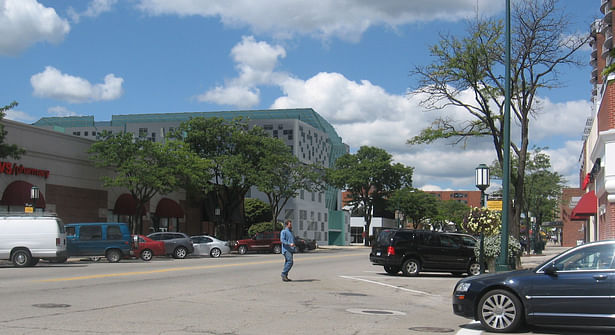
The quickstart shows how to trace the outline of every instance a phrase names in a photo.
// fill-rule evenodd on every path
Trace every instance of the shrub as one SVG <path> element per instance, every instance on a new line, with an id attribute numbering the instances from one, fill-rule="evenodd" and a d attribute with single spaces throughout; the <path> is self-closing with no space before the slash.
<path id="1" fill-rule="evenodd" d="M 478 207 L 473 207 L 465 218 L 461 226 L 464 231 L 473 235 L 478 235 L 482 233 L 486 236 L 495 235 L 499 234 L 501 226 L 501 212 Z"/>
<path id="2" fill-rule="evenodd" d="M 485 236 L 484 241 L 484 254 L 486 258 L 496 258 L 499 256 L 501 248 L 501 235 L 499 234 L 497 235 Z M 521 254 L 522 250 L 519 241 L 514 237 L 509 235 L 508 248 L 508 257 L 515 257 Z M 477 243 L 474 248 L 474 253 L 478 259 L 480 255 L 480 243 Z"/>

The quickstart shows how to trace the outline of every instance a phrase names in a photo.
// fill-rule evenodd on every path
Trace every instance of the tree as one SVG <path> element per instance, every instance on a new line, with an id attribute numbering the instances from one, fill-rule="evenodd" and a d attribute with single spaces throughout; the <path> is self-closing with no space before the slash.
<path id="1" fill-rule="evenodd" d="M 441 200 L 437 202 L 437 209 L 438 213 L 434 221 L 442 228 L 447 224 L 451 223 L 451 222 L 455 224 L 456 230 L 461 231 L 461 225 L 465 217 L 470 210 L 470 207 L 466 204 L 462 202 L 453 200 Z"/>
<path id="2" fill-rule="evenodd" d="M 21 148 L 14 144 L 5 144 L 5 138 L 7 134 L 7 130 L 6 132 L 3 124 L 0 124 L 0 158 L 10 157 L 14 159 L 19 159 L 25 152 L 25 150 Z M 2 107 L 0 107 L 0 120 L 6 116 L 6 112 L 12 109 L 18 105 L 15 101 L 10 104 Z"/>
<path id="3" fill-rule="evenodd" d="M 143 138 L 133 138 L 132 133 L 115 134 L 108 132 L 103 132 L 101 140 L 94 143 L 89 149 L 90 157 L 97 167 L 113 168 L 113 176 L 102 176 L 105 187 L 122 187 L 128 190 L 137 203 L 131 224 L 131 229 L 133 234 L 142 232 L 142 216 L 145 212 L 145 206 L 156 194 L 167 194 L 189 183 L 194 184 L 209 179 L 210 162 L 195 155 L 182 143 L 177 141 L 168 141 L 164 144 L 153 142 Z"/>
<path id="4" fill-rule="evenodd" d="M 327 182 L 341 189 L 346 189 L 349 193 L 350 199 L 349 204 L 355 208 L 360 207 L 364 208 L 365 231 L 368 235 L 371 222 L 373 206 L 376 201 L 390 196 L 395 190 L 411 186 L 413 168 L 399 163 L 392 164 L 392 156 L 383 149 L 363 145 L 356 154 L 345 154 L 337 159 L 333 169 L 327 172 Z M 365 245 L 369 245 L 369 237 L 365 241 Z"/>
<path id="5" fill-rule="evenodd" d="M 263 140 L 265 154 L 263 155 L 259 172 L 256 177 L 255 184 L 257 188 L 267 196 L 269 203 L 272 217 L 272 221 L 275 225 L 281 212 L 288 200 L 297 196 L 300 190 L 306 190 L 311 192 L 320 191 L 324 187 L 322 174 L 317 166 L 304 164 L 292 153 L 287 145 L 279 139 L 272 138 L 268 138 Z"/>
<path id="6" fill-rule="evenodd" d="M 389 209 L 399 211 L 402 215 L 404 223 L 408 219 L 412 220 L 413 228 L 416 229 L 425 224 L 430 223 L 432 219 L 436 218 L 438 213 L 437 206 L 438 199 L 432 194 L 410 187 L 404 187 L 404 188 L 394 191 L 389 200 Z"/>
<path id="7" fill-rule="evenodd" d="M 203 195 L 207 200 L 205 204 L 208 213 L 214 213 L 216 208 L 220 210 L 224 228 L 219 232 L 223 239 L 230 239 L 234 236 L 239 236 L 243 230 L 243 202 L 246 194 L 255 183 L 260 170 L 260 166 L 265 155 L 264 142 L 268 137 L 267 133 L 260 127 L 249 128 L 248 124 L 239 119 L 229 121 L 219 118 L 209 118 L 197 117 L 183 123 L 172 136 L 186 142 L 194 153 L 205 159 L 212 161 L 212 179 L 209 181 L 213 188 L 211 194 L 205 191 Z M 231 224 L 234 228 L 231 235 Z"/>
<path id="8" fill-rule="evenodd" d="M 270 206 L 265 202 L 259 199 L 253 198 L 246 198 L 244 201 L 244 213 L 245 221 L 248 226 L 261 222 L 271 222 L 271 213 Z"/>
<path id="9" fill-rule="evenodd" d="M 437 45 L 431 46 L 431 54 L 436 60 L 428 66 L 418 66 L 412 72 L 419 77 L 419 88 L 412 93 L 427 97 L 422 102 L 424 106 L 432 110 L 453 106 L 466 111 L 471 120 L 459 121 L 446 117 L 437 118 L 430 127 L 408 141 L 409 144 L 430 143 L 439 139 L 453 139 L 458 143 L 471 137 L 487 136 L 491 138 L 497 155 L 499 166 L 503 165 L 503 125 L 505 88 L 504 77 L 505 61 L 503 23 L 494 19 L 478 18 L 470 23 L 465 37 L 443 36 Z M 514 189 L 514 203 L 511 211 L 513 222 L 510 226 L 511 234 L 518 236 L 520 216 L 524 206 L 524 186 L 529 139 L 530 119 L 539 116 L 539 100 L 537 96 L 541 90 L 555 88 L 559 85 L 558 72 L 563 65 L 578 65 L 581 61 L 572 56 L 588 41 L 589 36 L 579 38 L 569 37 L 561 30 L 568 26 L 567 15 L 559 11 L 558 0 L 522 0 L 515 3 L 512 11 L 511 74 L 511 116 L 519 131 L 517 142 L 511 140 L 512 155 L 517 157 L 516 174 L 511 173 L 510 179 Z M 472 94 L 471 102 L 464 100 L 461 93 L 469 90 Z"/>

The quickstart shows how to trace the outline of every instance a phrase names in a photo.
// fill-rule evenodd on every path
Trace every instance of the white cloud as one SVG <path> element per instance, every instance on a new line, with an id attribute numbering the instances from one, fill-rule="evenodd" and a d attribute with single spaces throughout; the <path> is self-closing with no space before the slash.
<path id="1" fill-rule="evenodd" d="M 33 94 L 40 97 L 49 98 L 66 101 L 72 103 L 79 103 L 106 100 L 114 100 L 119 98 L 123 93 L 122 85 L 123 83 L 123 78 L 117 77 L 113 74 L 106 75 L 102 84 L 92 84 L 85 79 L 62 73 L 57 69 L 48 65 L 43 72 L 33 75 L 30 80 L 32 86 L 34 90 Z"/>
<path id="2" fill-rule="evenodd" d="M 470 120 L 469 114 L 461 108 L 447 107 L 442 110 L 426 112 L 420 103 L 424 98 L 422 94 L 404 95 L 392 94 L 367 80 L 353 81 L 339 73 L 321 72 L 305 80 L 275 70 L 279 58 L 286 55 L 283 48 L 245 37 L 231 52 L 239 75 L 223 87 L 218 87 L 205 93 L 209 97 L 203 101 L 218 102 L 245 107 L 259 102 L 259 85 L 273 85 L 279 87 L 283 94 L 273 102 L 270 108 L 312 108 L 332 124 L 345 143 L 355 150 L 364 145 L 380 147 L 392 154 L 394 160 L 415 168 L 413 186 L 430 189 L 435 185 L 449 189 L 474 189 L 474 172 L 477 165 L 483 163 L 490 165 L 496 158 L 491 137 L 471 138 L 452 147 L 453 140 L 442 140 L 426 145 L 408 146 L 405 141 L 417 135 L 438 117 L 446 116 L 458 121 Z M 580 136 L 586 118 L 591 112 L 591 103 L 584 101 L 573 101 L 562 103 L 554 103 L 542 97 L 539 105 L 538 118 L 531 121 L 531 138 L 534 144 L 544 146 L 543 142 L 556 138 L 567 138 Z M 578 170 L 577 160 L 570 160 L 571 156 L 577 157 L 580 152 L 580 142 L 571 141 L 563 144 L 553 140 L 548 146 L 554 170 L 568 177 Z M 460 93 L 460 99 L 471 102 L 474 96 L 470 90 Z M 511 135 L 516 136 L 517 129 L 513 125 Z M 249 54 L 259 55 L 253 59 L 244 56 Z"/>
<path id="3" fill-rule="evenodd" d="M 435 20 L 453 21 L 474 16 L 476 6 L 484 15 L 491 15 L 501 10 L 504 6 L 500 2 L 485 0 L 442 0 L 420 1 L 397 0 L 379 1 L 320 0 L 315 2 L 311 0 L 295 0 L 290 3 L 285 0 L 237 0 L 233 1 L 221 0 L 198 1 L 188 0 L 140 0 L 137 8 L 152 15 L 167 15 L 217 17 L 227 26 L 248 26 L 256 33 L 265 33 L 280 37 L 288 37 L 295 34 L 312 35 L 324 38 L 335 37 L 351 41 L 358 41 L 364 31 L 373 26 L 396 26 L 416 22 L 423 22 Z"/>
<path id="4" fill-rule="evenodd" d="M 58 16 L 53 8 L 45 7 L 35 0 L 0 0 L 0 54 L 7 55 L 15 55 L 32 45 L 38 42 L 45 41 L 53 43 L 59 43 L 70 30 L 70 26 L 68 22 Z"/>
<path id="5" fill-rule="evenodd" d="M 113 6 L 117 3 L 117 0 L 92 0 L 89 4 L 87 8 L 82 12 L 78 12 L 72 7 L 68 7 L 68 13 L 72 20 L 76 23 L 80 22 L 81 17 L 88 17 L 93 18 L 97 17 L 103 13 L 111 11 Z"/>
<path id="6" fill-rule="evenodd" d="M 266 84 L 271 84 L 279 77 L 287 77 L 282 73 L 273 72 L 276 66 L 279 58 L 284 58 L 286 55 L 285 49 L 280 46 L 272 46 L 265 42 L 258 42 L 251 36 L 243 36 L 242 41 L 232 48 L 231 55 L 236 63 L 236 68 L 239 74 L 238 77 L 230 80 L 223 86 L 216 87 L 198 96 L 197 99 L 202 102 L 212 102 L 225 105 L 232 105 L 242 108 L 248 108 L 259 103 L 260 90 L 255 86 Z"/>
<path id="7" fill-rule="evenodd" d="M 37 120 L 37 118 L 26 113 L 22 111 L 12 109 L 5 112 L 6 113 L 5 118 L 9 120 L 21 122 L 25 123 L 29 123 L 33 122 Z"/>
<path id="8" fill-rule="evenodd" d="M 53 107 L 48 108 L 47 113 L 52 115 L 54 116 L 63 117 L 80 115 L 62 106 L 55 106 Z"/>

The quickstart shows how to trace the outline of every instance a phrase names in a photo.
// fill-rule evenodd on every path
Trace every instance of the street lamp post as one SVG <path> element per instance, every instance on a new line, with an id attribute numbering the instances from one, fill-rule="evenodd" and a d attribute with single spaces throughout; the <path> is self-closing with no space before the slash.
<path id="1" fill-rule="evenodd" d="M 31 190 L 30 191 L 30 197 L 33 201 L 33 212 L 36 212 L 36 203 L 38 198 L 39 200 L 40 196 L 40 189 L 36 186 L 32 186 Z"/>
<path id="2" fill-rule="evenodd" d="M 480 164 L 475 170 L 475 184 L 477 188 L 481 191 L 481 207 L 484 208 L 485 206 L 485 190 L 489 187 L 490 183 L 490 170 L 488 166 L 484 164 Z M 480 236 L 480 252 L 479 261 L 481 273 L 484 273 L 484 234 L 481 229 Z"/>

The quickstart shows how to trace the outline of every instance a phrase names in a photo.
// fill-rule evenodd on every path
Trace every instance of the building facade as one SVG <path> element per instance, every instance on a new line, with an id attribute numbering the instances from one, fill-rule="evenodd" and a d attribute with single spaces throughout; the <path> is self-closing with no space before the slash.
<path id="1" fill-rule="evenodd" d="M 579 179 L 579 185 L 584 192 L 569 216 L 575 221 L 582 221 L 585 231 L 585 241 L 591 241 L 615 238 L 615 81 L 615 54 L 613 42 L 613 13 L 611 0 L 601 0 L 600 10 L 602 14 L 602 18 L 593 22 L 590 28 L 592 52 L 590 58 L 590 64 L 592 68 L 590 80 L 592 84 L 591 99 L 593 103 L 593 109 L 587 120 L 583 137 L 584 144 L 580 159 L 581 163 Z"/>
<path id="2" fill-rule="evenodd" d="M 317 164 L 331 168 L 338 157 L 348 152 L 348 146 L 344 144 L 332 126 L 314 110 L 309 109 L 301 109 L 178 113 L 113 115 L 111 121 L 96 121 L 93 116 L 73 117 L 55 117 L 43 118 L 34 123 L 35 126 L 83 139 L 95 140 L 99 134 L 106 130 L 115 133 L 125 132 L 156 142 L 164 141 L 166 135 L 179 127 L 181 123 L 196 117 L 218 117 L 229 121 L 241 117 L 251 126 L 260 126 L 273 137 L 283 140 L 302 163 Z M 309 192 L 302 189 L 298 197 L 289 200 L 277 220 L 293 219 L 295 235 L 316 240 L 323 245 L 331 244 L 340 245 L 348 244 L 350 239 L 350 224 L 346 214 L 341 211 L 341 192 L 330 186 L 325 192 Z M 188 221 L 187 225 L 191 227 L 196 226 L 205 232 L 212 233 L 211 225 L 202 218 Z M 253 187 L 247 196 L 267 201 L 266 196 Z M 207 217 L 215 217 L 210 213 Z"/>

